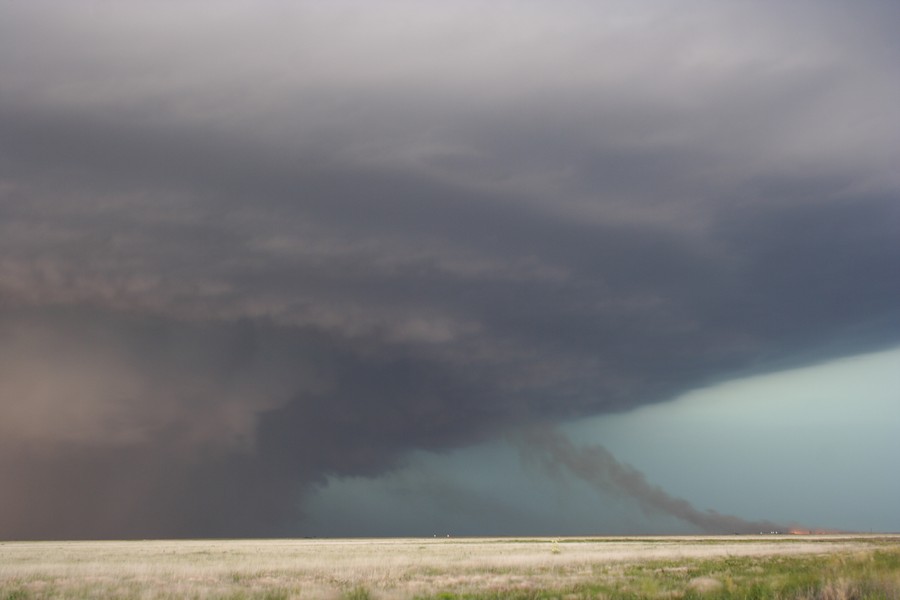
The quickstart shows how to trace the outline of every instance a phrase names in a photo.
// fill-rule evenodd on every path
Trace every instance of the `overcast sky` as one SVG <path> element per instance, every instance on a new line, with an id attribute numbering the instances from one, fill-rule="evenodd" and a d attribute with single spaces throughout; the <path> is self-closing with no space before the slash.
<path id="1" fill-rule="evenodd" d="M 721 532 L 797 523 L 812 527 L 900 530 L 890 478 L 900 450 L 885 432 L 900 425 L 897 373 L 900 342 L 900 5 L 892 1 L 535 1 L 135 2 L 0 1 L 0 513 L 0 538 L 342 535 L 431 535 L 439 527 L 469 534 Z M 782 491 L 756 497 L 735 491 L 736 471 L 757 483 L 768 470 Z M 789 486 L 793 472 L 807 473 L 816 485 Z M 777 434 L 750 435 L 769 424 Z"/>

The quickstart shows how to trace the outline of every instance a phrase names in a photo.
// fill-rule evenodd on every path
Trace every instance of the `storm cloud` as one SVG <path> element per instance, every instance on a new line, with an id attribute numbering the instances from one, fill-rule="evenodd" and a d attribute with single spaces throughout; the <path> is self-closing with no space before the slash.
<path id="1" fill-rule="evenodd" d="M 578 447 L 560 431 L 543 428 L 529 430 L 518 440 L 526 459 L 535 461 L 552 474 L 564 468 L 601 492 L 624 494 L 636 501 L 639 507 L 648 514 L 659 513 L 674 517 L 696 527 L 702 532 L 720 534 L 736 533 L 751 534 L 759 532 L 787 532 L 789 527 L 768 521 L 755 522 L 720 513 L 714 510 L 700 511 L 683 499 L 674 497 L 658 486 L 651 485 L 642 473 L 633 467 L 618 461 L 612 453 L 600 444 Z"/>
<path id="2" fill-rule="evenodd" d="M 410 451 L 458 448 L 524 428 L 664 401 L 681 392 L 732 377 L 900 344 L 900 144 L 897 9 L 892 3 L 773 2 L 589 3 L 272 2 L 256 3 L 31 2 L 0 5 L 0 411 L 0 537 L 121 537 L 303 534 L 302 495 L 329 476 L 385 473 Z"/>

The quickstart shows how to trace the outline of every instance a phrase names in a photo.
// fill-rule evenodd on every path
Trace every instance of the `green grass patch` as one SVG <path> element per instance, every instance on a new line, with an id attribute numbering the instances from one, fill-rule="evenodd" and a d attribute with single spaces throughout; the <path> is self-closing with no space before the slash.
<path id="1" fill-rule="evenodd" d="M 561 599 L 571 600 L 595 598 L 609 600 L 900 600 L 900 548 L 863 553 L 802 556 L 729 557 L 717 559 L 647 562 L 616 569 L 600 569 L 592 581 L 554 589 L 504 589 L 460 592 L 446 591 L 420 598 L 430 600 L 497 600 L 501 598 L 516 600 Z"/>
<path id="2" fill-rule="evenodd" d="M 371 600 L 372 597 L 368 589 L 362 586 L 357 586 L 350 590 L 344 594 L 344 600 Z"/>

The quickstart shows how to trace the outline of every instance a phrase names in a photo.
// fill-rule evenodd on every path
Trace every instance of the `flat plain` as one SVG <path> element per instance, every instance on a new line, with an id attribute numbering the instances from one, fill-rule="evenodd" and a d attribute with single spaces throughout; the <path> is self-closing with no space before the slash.
<path id="1" fill-rule="evenodd" d="M 900 536 L 874 535 L 676 537 L 338 539 L 88 541 L 34 542 L 0 542 L 0 600 L 31 598 L 230 598 L 234 599 L 319 598 L 375 599 L 424 598 L 745 598 L 759 600 L 766 598 L 900 598 Z"/>

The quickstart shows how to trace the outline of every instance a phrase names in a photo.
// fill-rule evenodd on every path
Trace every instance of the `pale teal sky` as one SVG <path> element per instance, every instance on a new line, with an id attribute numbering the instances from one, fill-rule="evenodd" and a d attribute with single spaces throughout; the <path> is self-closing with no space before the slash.
<path id="1" fill-rule="evenodd" d="M 833 529 L 865 531 L 900 531 L 900 477 L 896 476 L 900 444 L 900 348 L 795 369 L 726 382 L 686 394 L 670 402 L 571 423 L 563 429 L 579 443 L 602 443 L 622 461 L 640 469 L 651 482 L 702 510 L 709 508 L 746 518 Z M 518 449 L 503 441 L 441 454 L 416 452 L 405 467 L 380 478 L 334 478 L 308 501 L 305 526 L 312 534 L 339 531 L 344 535 L 510 534 L 679 533 L 692 531 L 689 526 L 667 516 L 642 514 L 627 498 L 601 494 L 568 474 L 554 478 L 521 462 Z"/>

